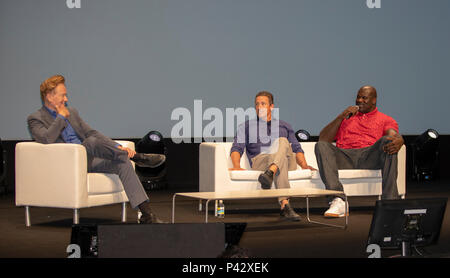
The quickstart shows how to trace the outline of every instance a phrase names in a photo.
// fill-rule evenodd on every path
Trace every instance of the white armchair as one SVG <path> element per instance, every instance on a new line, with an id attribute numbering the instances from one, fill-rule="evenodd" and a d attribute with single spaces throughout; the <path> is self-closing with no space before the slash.
<path id="1" fill-rule="evenodd" d="M 52 144 L 42 144 L 34 142 L 21 142 L 16 145 L 15 159 L 16 173 L 16 186 L 15 190 L 16 206 L 25 206 L 26 227 L 31 225 L 29 208 L 33 206 L 38 207 L 48 207 L 73 209 L 73 224 L 79 224 L 79 209 L 118 203 L 122 203 L 122 222 L 126 222 L 126 204 L 128 200 L 121 182 L 118 176 L 114 174 L 87 173 L 87 156 L 85 148 L 81 145 L 60 143 Z M 133 149 L 135 148 L 134 143 L 129 141 L 116 141 L 124 146 Z"/>

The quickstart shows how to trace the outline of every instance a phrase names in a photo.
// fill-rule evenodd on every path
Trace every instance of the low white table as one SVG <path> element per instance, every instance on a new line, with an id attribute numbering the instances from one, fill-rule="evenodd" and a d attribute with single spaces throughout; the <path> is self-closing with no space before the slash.
<path id="1" fill-rule="evenodd" d="M 310 220 L 309 205 L 309 198 L 314 197 L 324 197 L 330 195 L 343 197 L 346 205 L 346 212 L 348 209 L 347 197 L 344 192 L 311 188 L 303 188 L 301 189 L 280 189 L 262 190 L 240 191 L 214 192 L 196 192 L 176 193 L 173 195 L 172 210 L 172 223 L 175 223 L 175 200 L 177 196 L 181 196 L 200 200 L 206 200 L 205 219 L 205 223 L 208 223 L 208 205 L 211 200 L 228 200 L 251 199 L 273 198 L 284 197 L 297 197 L 306 199 L 306 204 L 307 218 L 308 222 L 318 224 L 346 229 L 348 222 L 348 214 L 346 214 L 344 219 L 345 223 L 344 225 L 337 225 Z"/>

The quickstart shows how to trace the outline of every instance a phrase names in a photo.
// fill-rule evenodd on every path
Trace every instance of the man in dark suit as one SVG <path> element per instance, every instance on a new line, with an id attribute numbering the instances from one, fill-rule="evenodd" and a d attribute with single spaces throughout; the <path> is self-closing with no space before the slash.
<path id="1" fill-rule="evenodd" d="M 122 146 L 99 132 L 93 129 L 85 122 L 81 118 L 75 108 L 66 106 L 68 100 L 64 77 L 60 75 L 55 75 L 42 82 L 40 86 L 40 90 L 43 107 L 36 112 L 30 115 L 27 120 L 29 129 L 32 135 L 33 139 L 40 143 L 48 144 L 55 143 L 73 143 L 83 145 L 86 149 L 88 160 L 88 172 L 109 173 L 117 174 L 121 180 L 128 198 L 132 207 L 141 211 L 142 215 L 140 219 L 140 223 L 158 223 L 162 222 L 151 211 L 148 197 L 133 168 L 130 159 L 134 161 L 138 165 L 142 167 L 157 167 L 165 162 L 165 156 L 157 154 L 141 154 Z"/>

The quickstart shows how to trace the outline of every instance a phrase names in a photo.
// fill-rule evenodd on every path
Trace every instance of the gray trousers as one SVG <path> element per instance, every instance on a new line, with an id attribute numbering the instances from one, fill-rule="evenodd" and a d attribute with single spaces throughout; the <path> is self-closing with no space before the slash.
<path id="1" fill-rule="evenodd" d="M 390 141 L 383 137 L 369 147 L 358 149 L 341 149 L 328 142 L 320 141 L 315 145 L 315 152 L 320 176 L 327 189 L 332 190 L 343 191 L 342 183 L 339 181 L 338 170 L 341 169 L 381 169 L 382 173 L 382 199 L 399 199 L 397 184 L 397 154 L 389 155 L 383 151 L 383 146 Z"/>
<path id="2" fill-rule="evenodd" d="M 275 141 L 272 145 L 271 149 L 266 153 L 262 153 L 256 156 L 252 160 L 252 170 L 266 171 L 273 163 L 279 168 L 276 174 L 275 172 L 274 179 L 275 187 L 278 189 L 286 188 L 290 188 L 288 177 L 288 171 L 292 171 L 297 169 L 297 166 L 295 154 L 293 153 L 289 142 L 287 138 L 281 137 Z M 280 197 L 279 200 L 280 201 L 288 199 L 288 197 Z"/>
<path id="3" fill-rule="evenodd" d="M 88 172 L 93 173 L 104 173 L 117 174 L 122 182 L 124 189 L 132 207 L 135 209 L 143 202 L 148 200 L 148 197 L 133 167 L 126 151 L 122 151 L 108 141 L 105 141 L 92 136 L 82 142 L 82 145 L 86 148 L 88 160 Z"/>

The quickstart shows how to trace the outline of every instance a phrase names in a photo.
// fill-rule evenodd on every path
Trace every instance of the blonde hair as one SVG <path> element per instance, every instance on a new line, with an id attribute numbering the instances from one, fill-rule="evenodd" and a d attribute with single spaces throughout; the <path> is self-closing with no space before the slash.
<path id="1" fill-rule="evenodd" d="M 42 101 L 44 102 L 45 100 L 46 95 L 54 90 L 57 85 L 61 84 L 65 84 L 65 78 L 61 75 L 55 75 L 43 81 L 40 86 L 40 93 Z"/>

